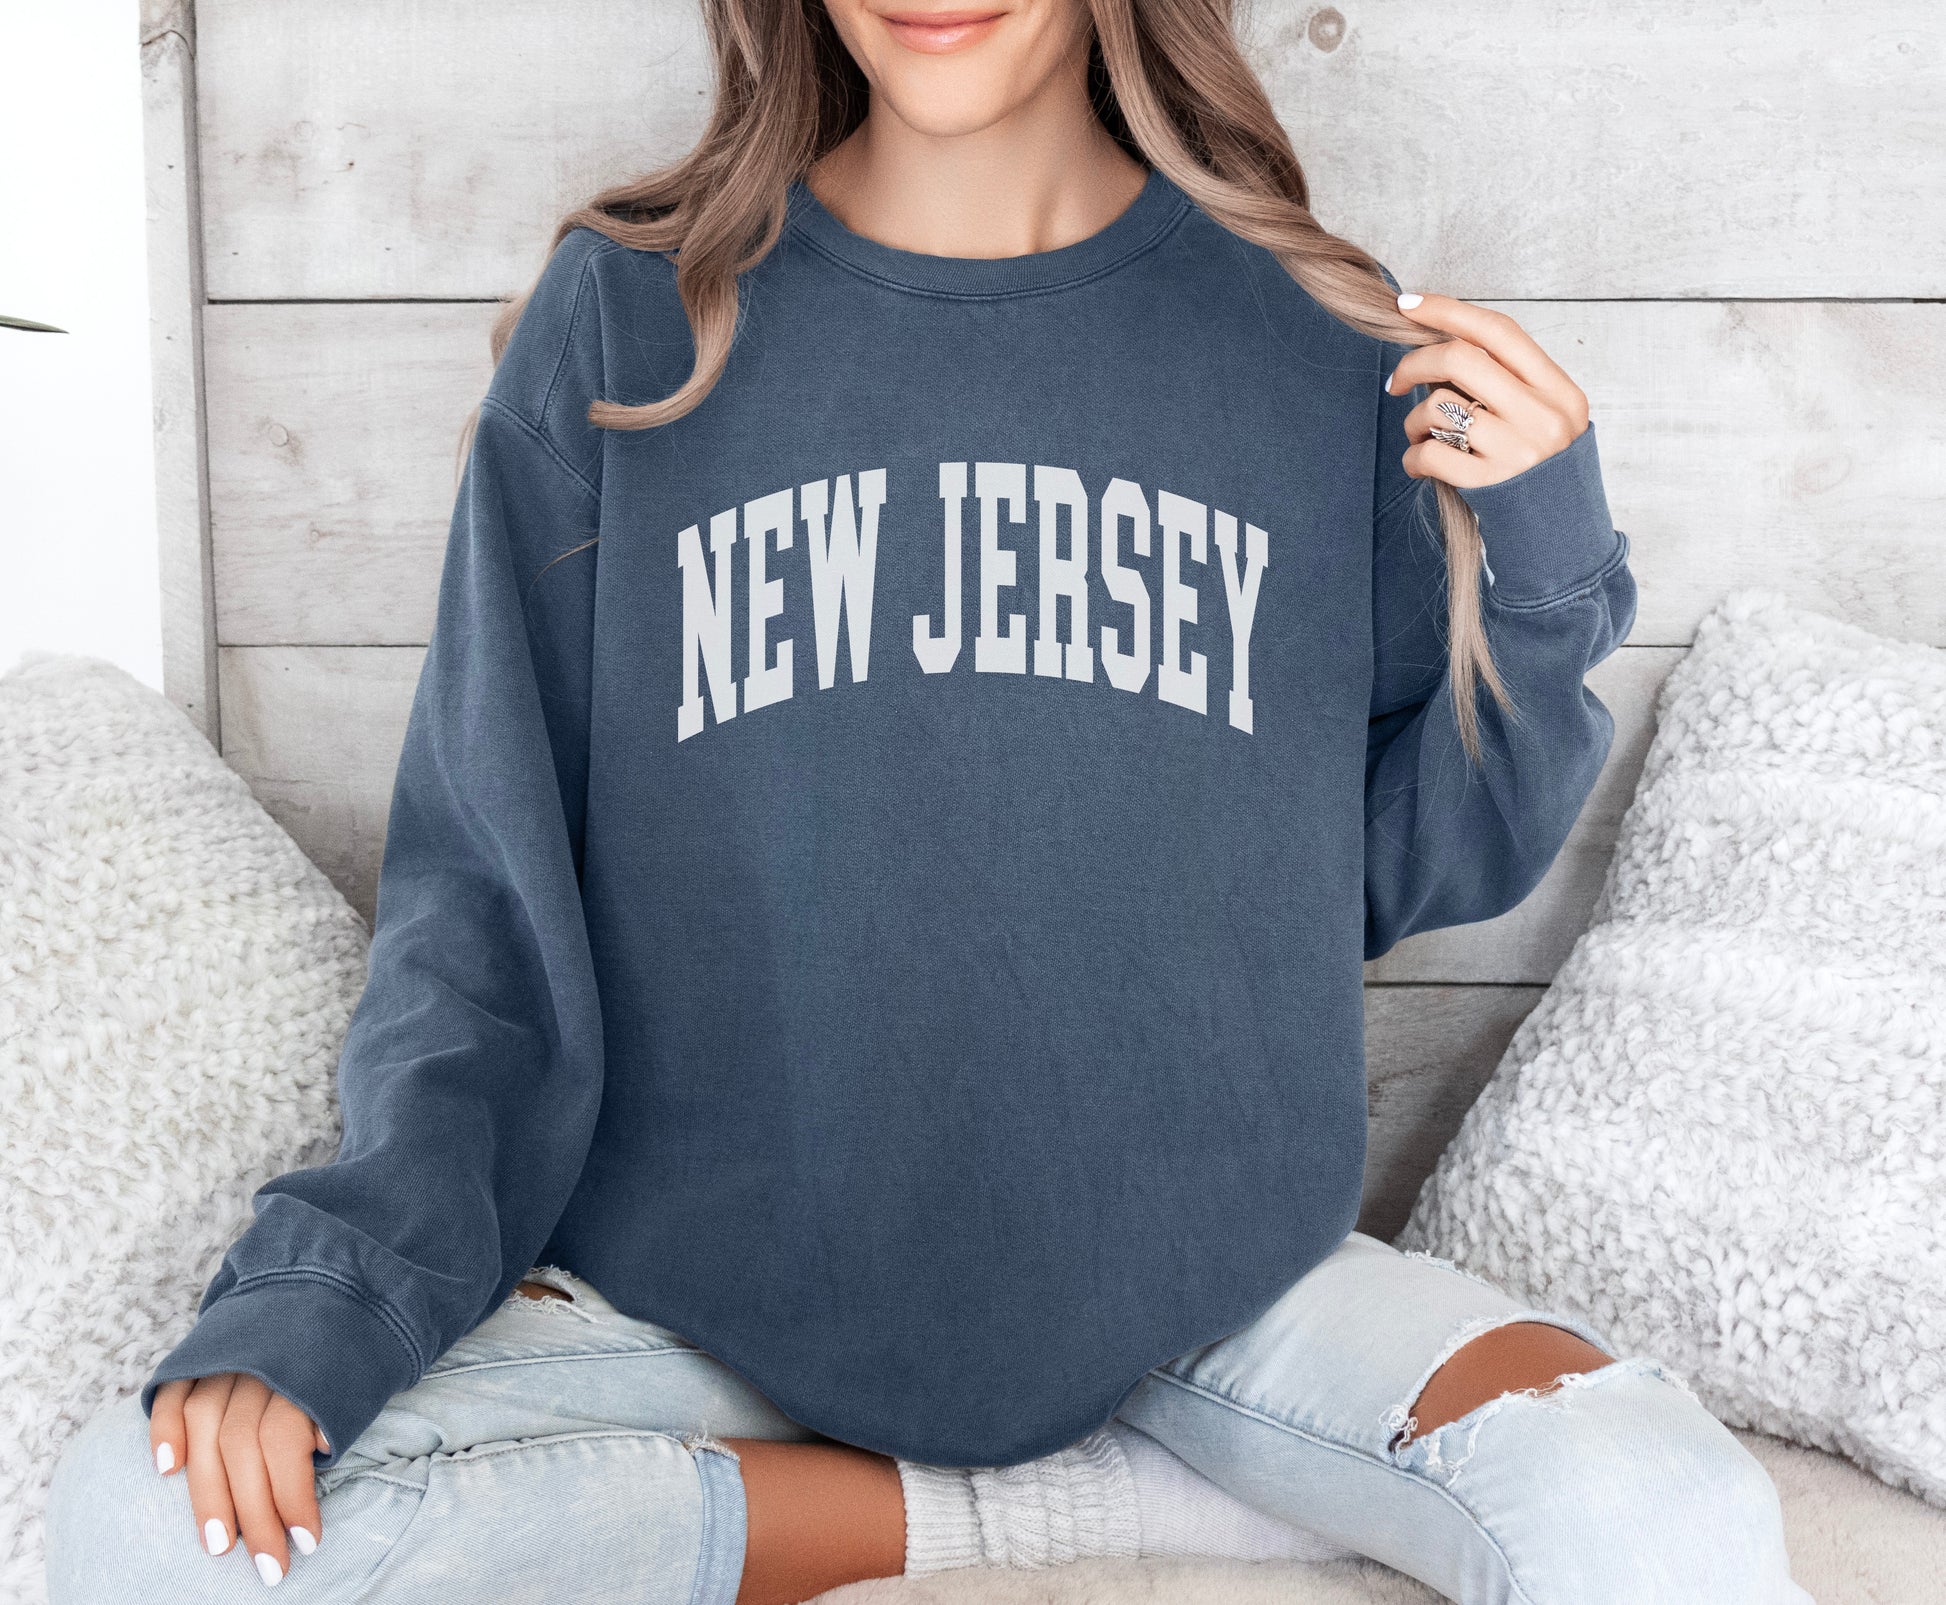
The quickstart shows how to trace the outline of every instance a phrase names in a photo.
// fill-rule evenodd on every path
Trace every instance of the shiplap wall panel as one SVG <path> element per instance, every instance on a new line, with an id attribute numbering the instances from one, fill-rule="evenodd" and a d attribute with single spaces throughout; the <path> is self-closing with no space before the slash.
<path id="1" fill-rule="evenodd" d="M 387 807 L 422 649 L 414 647 L 225 647 L 221 654 L 225 715 L 226 758 L 249 782 L 256 796 L 369 920 L 373 912 Z M 1608 761 L 1568 840 L 1540 885 L 1515 909 L 1497 919 L 1413 936 L 1367 967 L 1368 979 L 1391 982 L 1547 983 L 1586 924 L 1652 735 L 1654 698 L 1682 649 L 1624 647 L 1591 672 L 1588 683 L 1615 716 L 1616 734 Z"/>
<path id="2" fill-rule="evenodd" d="M 1365 990 L 1368 1109 L 1367 1155 L 1359 1229 L 1388 1241 L 1403 1228 L 1421 1185 L 1501 1059 L 1516 1028 L 1541 998 L 1544 988 L 1523 986 L 1367 986 Z"/>
<path id="3" fill-rule="evenodd" d="M 1907 0 L 1769 0 L 1766 4 L 1670 5 L 1658 0 L 1507 0 L 1477 8 L 1397 0 L 1259 0 L 1246 28 L 1252 55 L 1305 162 L 1320 220 L 1377 253 L 1404 279 L 1473 299 L 1946 295 L 1941 206 L 1946 164 L 1936 111 L 1946 93 L 1946 7 Z M 601 183 L 653 166 L 686 148 L 703 126 L 709 80 L 696 0 L 308 0 L 304 5 L 202 0 L 202 108 L 209 289 L 215 299 L 493 297 L 524 286 L 555 219 Z"/>
<path id="4" fill-rule="evenodd" d="M 423 645 L 430 635 L 439 571 L 457 488 L 457 455 L 464 422 L 490 382 L 492 305 L 282 305 L 212 306 L 207 313 L 208 418 L 218 637 L 221 644 Z"/>
<path id="5" fill-rule="evenodd" d="M 219 681 L 224 710 L 224 755 L 265 808 L 370 923 L 393 783 L 424 648 L 222 648 L 219 653 Z"/>
<path id="6" fill-rule="evenodd" d="M 1734 585 L 1772 584 L 1801 603 L 1899 637 L 1946 645 L 1946 410 L 1916 400 L 1912 374 L 1946 371 L 1946 307 L 1938 304 L 1776 303 L 1503 303 L 1589 392 L 1613 517 L 1630 536 L 1640 595 L 1635 644 L 1687 644 L 1700 617 Z M 487 383 L 491 305 L 291 305 L 211 307 L 207 318 L 209 417 L 219 636 L 224 644 L 411 644 L 425 641 L 454 491 L 454 452 L 462 423 Z"/>
<path id="7" fill-rule="evenodd" d="M 200 0 L 207 270 L 212 298 L 495 297 L 526 287 L 559 216 L 604 185 L 677 156 L 702 133 L 711 87 L 697 0 L 307 0 L 302 4 L 266 4 L 261 0 Z"/>
<path id="8" fill-rule="evenodd" d="M 220 744 L 207 474 L 202 362 L 204 297 L 198 176 L 200 147 L 196 121 L 194 14 L 190 0 L 142 0 L 140 14 L 147 265 L 150 318 L 150 361 L 163 691 L 212 743 Z"/>

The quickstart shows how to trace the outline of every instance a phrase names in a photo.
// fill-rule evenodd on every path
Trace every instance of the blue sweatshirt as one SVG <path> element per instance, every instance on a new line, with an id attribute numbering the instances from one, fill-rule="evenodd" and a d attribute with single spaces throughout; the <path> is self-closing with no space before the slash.
<path id="1" fill-rule="evenodd" d="M 591 401 L 651 402 L 680 386 L 693 358 L 670 259 L 576 231 L 556 249 L 489 388 L 461 488 L 391 804 L 367 983 L 342 1050 L 338 1157 L 266 1183 L 184 1338 L 149 1381 L 249 1371 L 316 1418 L 337 1454 L 538 1263 L 558 1263 L 719 1357 L 809 1428 L 872 1450 L 946 1465 L 1011 1464 L 1069 1444 L 1106 1420 L 1147 1368 L 1245 1325 L 1344 1238 L 1359 1210 L 1366 1124 L 1361 965 L 1412 932 L 1497 916 L 1527 895 L 1559 850 L 1611 746 L 1612 716 L 1582 680 L 1631 627 L 1635 588 L 1603 491 L 1594 432 L 1505 482 L 1472 491 L 1492 575 L 1483 613 L 1522 720 L 1480 697 L 1485 767 L 1461 750 L 1445 663 L 1445 566 L 1430 481 L 1403 472 L 1405 396 L 1381 388 L 1403 352 L 1324 313 L 1267 252 L 1227 232 L 1157 171 L 1126 211 L 1082 242 L 1013 259 L 934 258 L 858 236 L 794 183 L 782 238 L 747 276 L 729 368 L 694 412 L 645 432 L 590 426 Z"/>

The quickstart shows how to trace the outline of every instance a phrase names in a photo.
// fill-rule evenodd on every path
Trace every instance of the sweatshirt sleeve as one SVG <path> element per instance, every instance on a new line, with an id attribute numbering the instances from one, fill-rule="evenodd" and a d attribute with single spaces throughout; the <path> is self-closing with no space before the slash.
<path id="1" fill-rule="evenodd" d="M 1447 570 L 1433 481 L 1405 474 L 1403 417 L 1428 393 L 1423 385 L 1402 396 L 1381 395 L 1374 521 L 1374 670 L 1366 769 L 1366 959 L 1377 957 L 1414 932 L 1488 919 L 1516 906 L 1540 880 L 1561 848 L 1610 751 L 1614 719 L 1583 677 L 1623 641 L 1633 624 L 1637 599 L 1626 535 L 1613 526 L 1601 478 L 1594 421 L 1567 447 L 1505 481 L 1460 492 L 1478 516 L 1485 553 L 1482 614 L 1492 654 L 1518 710 L 1511 721 L 1484 684 L 1476 692 L 1483 760 L 1476 766 L 1462 747 L 1447 662 Z M 1381 379 L 1409 348 L 1385 343 Z"/>
<path id="2" fill-rule="evenodd" d="M 201 1300 L 196 1323 L 141 1390 L 145 1410 L 161 1382 L 231 1371 L 253 1374 L 303 1407 L 325 1430 L 332 1465 L 386 1404 L 503 1300 L 549 1237 L 583 1166 L 602 1092 L 601 1021 L 578 884 L 590 677 L 599 448 L 550 418 L 550 399 L 568 420 L 586 404 L 588 361 L 569 348 L 587 249 L 564 245 L 528 306 L 483 407 L 449 528 L 431 637 L 413 697 L 389 811 L 366 984 L 352 1017 L 337 1068 L 343 1137 L 334 1160 L 272 1179 L 255 1193 L 253 1222 L 231 1247 Z"/>

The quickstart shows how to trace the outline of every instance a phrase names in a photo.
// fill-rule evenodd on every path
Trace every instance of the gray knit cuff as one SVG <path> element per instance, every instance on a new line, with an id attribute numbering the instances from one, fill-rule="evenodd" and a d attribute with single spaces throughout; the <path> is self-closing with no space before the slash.
<path id="1" fill-rule="evenodd" d="M 968 1470 L 939 1467 L 898 1459 L 896 1464 L 903 1488 L 905 1508 L 905 1574 L 917 1575 L 982 1564 L 981 1532 Z"/>

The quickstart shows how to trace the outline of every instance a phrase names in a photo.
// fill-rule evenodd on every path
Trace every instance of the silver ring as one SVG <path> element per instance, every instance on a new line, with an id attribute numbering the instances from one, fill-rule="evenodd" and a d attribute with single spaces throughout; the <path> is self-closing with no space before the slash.
<path id="1" fill-rule="evenodd" d="M 1432 437 L 1464 453 L 1471 453 L 1467 433 L 1474 420 L 1474 414 L 1464 404 L 1442 399 L 1435 402 L 1435 407 L 1457 426 L 1453 429 L 1432 428 L 1429 432 Z"/>

